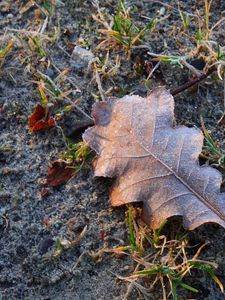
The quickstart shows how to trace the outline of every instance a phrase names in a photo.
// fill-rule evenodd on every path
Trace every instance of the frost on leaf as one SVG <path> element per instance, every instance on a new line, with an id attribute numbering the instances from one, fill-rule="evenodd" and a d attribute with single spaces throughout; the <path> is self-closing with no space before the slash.
<path id="1" fill-rule="evenodd" d="M 183 216 L 183 223 L 186 228 L 193 229 L 204 223 L 215 222 L 225 227 L 225 194 L 219 192 L 222 180 L 221 174 L 214 168 L 207 166 L 199 166 L 198 158 L 203 145 L 203 136 L 200 130 L 183 126 L 174 127 L 174 99 L 163 87 L 154 90 L 148 97 L 144 98 L 134 95 L 95 104 L 93 108 L 93 115 L 95 122 L 95 126 L 86 130 L 83 136 L 84 140 L 97 152 L 98 156 L 95 166 L 95 176 L 111 177 L 115 179 L 111 194 L 111 202 L 113 206 L 136 202 L 143 202 L 143 220 L 152 228 L 157 228 L 164 219 L 176 215 Z"/>

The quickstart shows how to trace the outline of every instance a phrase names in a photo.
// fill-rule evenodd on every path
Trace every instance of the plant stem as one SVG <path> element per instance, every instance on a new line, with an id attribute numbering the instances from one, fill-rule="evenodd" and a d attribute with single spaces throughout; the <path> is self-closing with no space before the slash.
<path id="1" fill-rule="evenodd" d="M 201 75 L 200 77 L 193 80 L 191 80 L 180 86 L 174 89 L 172 89 L 171 88 L 170 93 L 174 96 L 178 94 L 195 85 L 199 83 L 204 80 L 216 70 L 214 68 L 210 68 L 207 72 Z"/>
<path id="2" fill-rule="evenodd" d="M 172 89 L 170 89 L 170 93 L 174 96 L 175 96 L 180 93 L 197 84 L 204 80 L 215 71 L 215 68 L 210 68 L 206 73 L 202 74 L 199 78 L 192 80 L 188 81 L 184 84 L 176 88 Z M 72 136 L 76 136 L 79 132 L 79 134 L 87 129 L 88 127 L 93 126 L 94 126 L 94 121 L 90 120 L 86 121 L 83 121 L 78 124 L 72 129 L 70 135 L 69 133 L 70 138 Z"/>

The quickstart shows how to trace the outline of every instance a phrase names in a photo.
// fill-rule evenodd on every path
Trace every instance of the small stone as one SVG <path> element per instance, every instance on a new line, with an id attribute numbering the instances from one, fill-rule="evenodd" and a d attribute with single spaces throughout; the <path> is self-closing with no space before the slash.
<path id="1" fill-rule="evenodd" d="M 0 4 L 0 12 L 5 13 L 9 12 L 11 9 L 11 4 L 7 2 L 9 1 L 2 1 Z"/>
<path id="2" fill-rule="evenodd" d="M 94 54 L 89 50 L 82 48 L 79 46 L 75 46 L 75 47 L 71 56 L 71 66 L 76 69 L 74 70 L 81 71 L 82 71 L 87 68 L 89 63 L 94 59 Z"/>
<path id="3" fill-rule="evenodd" d="M 55 227 L 53 228 L 60 229 L 62 226 L 62 222 L 60 221 L 56 221 L 53 226 Z"/>
<path id="4" fill-rule="evenodd" d="M 55 74 L 53 69 L 49 68 L 47 70 L 47 74 L 50 78 L 54 78 Z"/>
<path id="5" fill-rule="evenodd" d="M 10 14 L 7 14 L 6 18 L 10 19 L 14 19 L 12 18 L 14 17 L 12 13 L 8 13 Z"/>
<path id="6" fill-rule="evenodd" d="M 0 213 L 1 215 L 5 215 L 7 210 L 6 207 L 1 207 L 0 209 Z M 0 198 L 1 200 L 1 196 Z"/>

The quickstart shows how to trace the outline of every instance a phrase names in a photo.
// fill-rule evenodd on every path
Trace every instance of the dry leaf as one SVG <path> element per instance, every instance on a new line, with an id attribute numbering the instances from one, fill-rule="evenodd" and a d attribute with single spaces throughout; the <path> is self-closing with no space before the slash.
<path id="1" fill-rule="evenodd" d="M 32 131 L 37 131 L 49 129 L 53 127 L 56 127 L 56 123 L 53 117 L 49 116 L 48 112 L 47 114 L 46 111 L 46 107 L 45 107 L 40 104 L 38 104 L 35 109 L 33 113 L 29 118 L 29 123 L 28 121 L 29 129 Z"/>
<path id="2" fill-rule="evenodd" d="M 186 228 L 193 229 L 204 223 L 215 222 L 225 227 L 225 195 L 220 192 L 222 177 L 218 170 L 208 166 L 199 166 L 198 158 L 203 145 L 203 135 L 200 130 L 183 126 L 173 128 L 174 118 L 174 99 L 165 89 L 161 88 L 153 91 L 148 97 L 144 98 L 137 96 L 126 96 L 121 99 L 112 99 L 107 102 L 101 102 L 94 105 L 93 110 L 93 115 L 96 125 L 86 130 L 83 136 L 84 140 L 97 152 L 98 156 L 95 167 L 95 176 L 100 176 L 116 178 L 111 193 L 111 201 L 113 206 L 136 202 L 143 202 L 143 220 L 152 228 L 156 228 L 167 218 L 176 215 L 183 216 L 183 223 Z"/>
<path id="3" fill-rule="evenodd" d="M 50 167 L 48 169 L 48 173 L 46 178 L 47 180 L 47 184 L 52 187 L 56 187 L 64 184 L 74 175 L 75 171 L 76 170 L 69 165 L 69 164 L 62 160 L 56 160 L 52 162 Z"/>

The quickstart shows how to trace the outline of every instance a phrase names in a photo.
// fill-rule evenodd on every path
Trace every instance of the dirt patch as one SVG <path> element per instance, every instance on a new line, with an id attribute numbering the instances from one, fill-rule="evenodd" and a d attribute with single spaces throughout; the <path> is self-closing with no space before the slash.
<path id="1" fill-rule="evenodd" d="M 53 80 L 64 70 L 68 69 L 65 80 L 60 80 L 60 87 L 64 91 L 72 90 L 67 98 L 50 97 L 57 111 L 61 113 L 63 108 L 73 100 L 79 108 L 68 112 L 63 111 L 59 124 L 67 135 L 71 134 L 78 121 L 87 120 L 86 114 L 90 116 L 91 107 L 94 102 L 101 100 L 98 83 L 92 71 L 79 69 L 71 63 L 71 57 L 75 44 L 90 49 L 94 55 L 104 61 L 107 51 L 95 50 L 100 41 L 97 30 L 102 26 L 93 20 L 92 15 L 97 11 L 90 1 L 58 1 L 54 12 L 44 4 L 52 1 L 37 1 L 37 5 L 29 6 L 29 1 L 9 1 L 0 2 L 0 50 L 13 38 L 17 41 L 0 65 L 0 265 L 0 296 L 1 300 L 12 299 L 74 299 L 122 299 L 126 292 L 127 284 L 117 279 L 115 273 L 124 276 L 133 272 L 133 261 L 128 257 L 119 258 L 108 254 L 98 263 L 89 255 L 90 251 L 97 251 L 103 247 L 106 241 L 110 247 L 128 243 L 128 232 L 125 215 L 126 207 L 111 209 L 107 192 L 111 184 L 101 179 L 94 179 L 91 168 L 82 170 L 64 186 L 57 188 L 49 188 L 47 197 L 41 197 L 49 162 L 59 156 L 66 149 L 61 131 L 55 128 L 39 133 L 30 133 L 27 127 L 27 119 L 40 99 L 35 81 L 41 78 L 37 70 Z M 178 43 L 174 37 L 182 25 L 176 1 L 163 1 L 176 9 L 149 1 L 137 1 L 132 14 L 135 21 L 141 26 L 146 23 L 146 17 L 166 18 L 157 25 L 157 29 L 144 38 L 150 49 L 136 49 L 132 52 L 130 61 L 126 59 L 124 50 L 118 49 L 110 54 L 114 63 L 117 55 L 121 58 L 120 70 L 111 78 L 102 77 L 102 87 L 107 96 L 120 96 L 130 93 L 146 95 L 149 87 L 143 82 L 147 76 L 142 64 L 149 52 L 185 55 L 193 45 L 189 38 L 182 36 Z M 201 115 L 207 128 L 224 148 L 224 127 L 216 124 L 224 110 L 224 100 L 223 81 L 211 78 L 194 90 L 185 92 L 175 97 L 177 123 L 192 126 L 200 126 Z M 190 234 L 190 245 L 200 244 L 209 239 L 210 243 L 202 254 L 201 259 L 209 260 L 220 264 L 216 274 L 225 285 L 224 230 L 216 225 L 205 225 Z M 188 279 L 188 284 L 200 290 L 195 299 L 219 300 L 224 298 L 215 282 L 206 274 L 199 272 L 193 272 Z M 182 84 L 189 78 L 189 72 L 176 66 L 162 65 L 160 71 L 168 88 L 173 88 Z M 87 225 L 86 233 L 78 245 L 62 252 L 61 256 L 55 256 L 55 240 L 73 240 L 77 238 Z M 211 22 L 215 23 L 224 16 L 225 6 L 224 1 L 215 1 L 212 7 Z M 204 1 L 180 1 L 180 7 L 191 14 L 198 8 L 201 13 L 204 9 Z M 33 39 L 33 45 L 28 38 L 36 36 L 28 33 L 44 27 L 45 21 L 47 26 L 43 32 L 42 44 L 45 54 L 43 55 Z M 116 11 L 117 5 L 116 1 L 99 1 L 106 15 Z M 217 41 L 224 41 L 224 25 L 214 34 Z M 156 289 L 152 293 L 151 299 L 161 299 L 161 291 Z M 143 299 L 134 290 L 129 299 Z M 179 299 L 188 299 L 194 296 L 187 293 Z M 197 30 L 193 21 L 190 25 L 190 32 Z M 160 85 L 156 79 L 152 79 L 151 86 Z M 25 45 L 19 38 L 26 40 Z"/>

